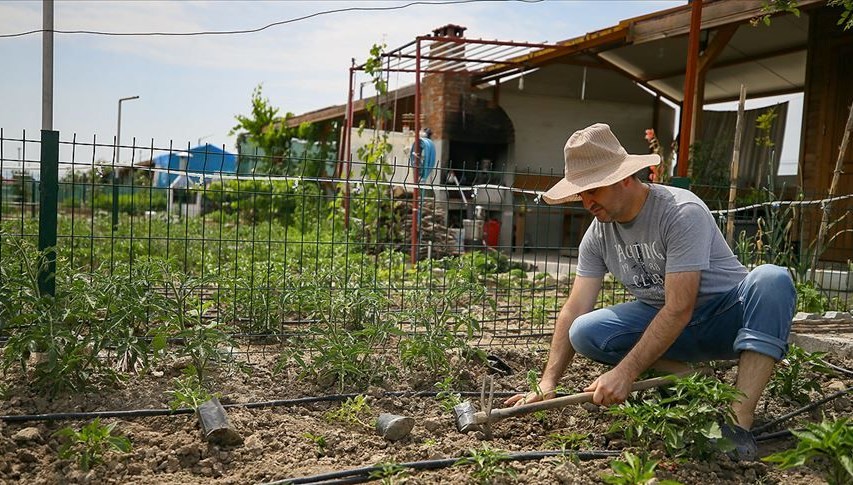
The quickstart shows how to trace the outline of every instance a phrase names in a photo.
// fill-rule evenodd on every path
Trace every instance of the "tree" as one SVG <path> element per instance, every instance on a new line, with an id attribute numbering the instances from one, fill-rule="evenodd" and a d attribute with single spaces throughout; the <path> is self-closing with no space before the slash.
<path id="1" fill-rule="evenodd" d="M 290 154 L 292 140 L 297 134 L 299 127 L 293 128 L 287 127 L 287 121 L 294 115 L 288 111 L 284 116 L 279 116 L 279 109 L 272 106 L 268 98 L 264 98 L 262 94 L 262 86 L 260 83 L 252 92 L 252 112 L 249 116 L 239 114 L 234 117 L 238 123 L 230 130 L 229 135 L 238 135 L 238 147 L 241 142 L 250 141 L 262 151 L 266 161 L 265 165 L 270 173 L 287 173 L 289 164 L 287 160 Z"/>

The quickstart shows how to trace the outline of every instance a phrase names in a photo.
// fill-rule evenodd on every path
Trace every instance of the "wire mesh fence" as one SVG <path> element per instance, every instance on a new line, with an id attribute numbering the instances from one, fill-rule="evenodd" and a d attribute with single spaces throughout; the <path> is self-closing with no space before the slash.
<path id="1" fill-rule="evenodd" d="M 579 205 L 546 206 L 538 195 L 562 175 L 558 174 L 485 171 L 476 163 L 455 163 L 416 174 L 408 161 L 389 160 L 382 165 L 314 158 L 236 157 L 210 145 L 199 147 L 116 146 L 112 142 L 60 140 L 56 168 L 44 166 L 42 140 L 0 133 L 0 167 L 2 174 L 0 265 L 3 269 L 3 298 L 21 301 L 21 286 L 42 297 L 37 282 L 47 274 L 55 281 L 56 296 L 78 305 L 87 298 L 95 319 L 150 341 L 158 337 L 153 330 L 164 321 L 188 320 L 199 326 L 215 324 L 246 343 L 286 342 L 307 346 L 313 337 L 368 331 L 381 323 L 405 335 L 463 339 L 478 346 L 533 345 L 546 341 L 571 286 L 579 242 L 592 217 Z M 850 277 L 853 236 L 850 195 L 802 194 L 788 187 L 741 189 L 736 210 L 728 210 L 728 188 L 697 186 L 692 189 L 706 201 L 726 235 L 730 219 L 733 250 L 745 265 L 772 263 L 787 266 L 800 287 L 800 310 L 849 309 L 853 281 Z M 598 304 L 609 305 L 629 298 L 620 284 L 608 278 Z M 45 184 L 47 170 L 56 170 L 58 180 L 52 199 Z M 45 248 L 45 221 L 54 220 L 55 241 Z M 51 250 L 56 254 L 55 273 L 45 263 Z M 10 321 L 16 308 L 8 305 L 2 319 Z M 827 229 L 818 243 L 821 221 Z"/>

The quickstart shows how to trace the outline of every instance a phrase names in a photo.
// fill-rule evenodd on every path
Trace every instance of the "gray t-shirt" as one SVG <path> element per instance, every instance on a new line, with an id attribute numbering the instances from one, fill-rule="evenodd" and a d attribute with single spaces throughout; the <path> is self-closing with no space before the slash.
<path id="1" fill-rule="evenodd" d="M 577 274 L 586 277 L 602 277 L 609 271 L 637 299 L 658 308 L 663 307 L 665 300 L 664 282 L 666 273 L 701 271 L 700 286 L 696 304 L 697 308 L 719 294 L 729 291 L 747 276 L 747 270 L 735 257 L 723 238 L 707 206 L 695 195 L 687 190 L 651 183 L 651 189 L 643 207 L 635 219 L 627 223 L 602 223 L 595 218 L 586 232 L 580 245 Z"/>

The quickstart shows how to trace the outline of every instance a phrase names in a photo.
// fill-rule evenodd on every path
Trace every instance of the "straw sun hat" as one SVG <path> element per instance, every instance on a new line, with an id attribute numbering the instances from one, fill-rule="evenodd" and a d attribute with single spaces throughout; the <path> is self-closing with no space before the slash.
<path id="1" fill-rule="evenodd" d="M 565 177 L 543 194 L 543 198 L 548 205 L 580 200 L 578 194 L 587 190 L 614 184 L 646 167 L 660 164 L 660 158 L 658 154 L 640 155 L 628 154 L 607 125 L 598 123 L 573 133 L 564 146 L 565 166 Z"/>

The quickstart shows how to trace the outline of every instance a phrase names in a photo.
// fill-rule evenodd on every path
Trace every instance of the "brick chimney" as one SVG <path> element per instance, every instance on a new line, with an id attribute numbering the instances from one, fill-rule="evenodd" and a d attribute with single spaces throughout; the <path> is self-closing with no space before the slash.
<path id="1" fill-rule="evenodd" d="M 463 99 L 470 91 L 470 74 L 464 67 L 464 63 L 449 61 L 442 59 L 432 59 L 427 63 L 428 68 L 439 69 L 445 72 L 429 73 L 423 78 L 421 100 L 425 118 L 423 126 L 431 129 L 435 140 L 448 140 L 448 123 L 453 114 L 461 112 Z M 453 42 L 438 42 L 430 44 L 429 56 L 440 56 L 464 59 L 465 51 L 465 44 Z M 448 24 L 433 30 L 433 36 L 440 38 L 464 38 L 465 27 L 453 24 Z"/>

